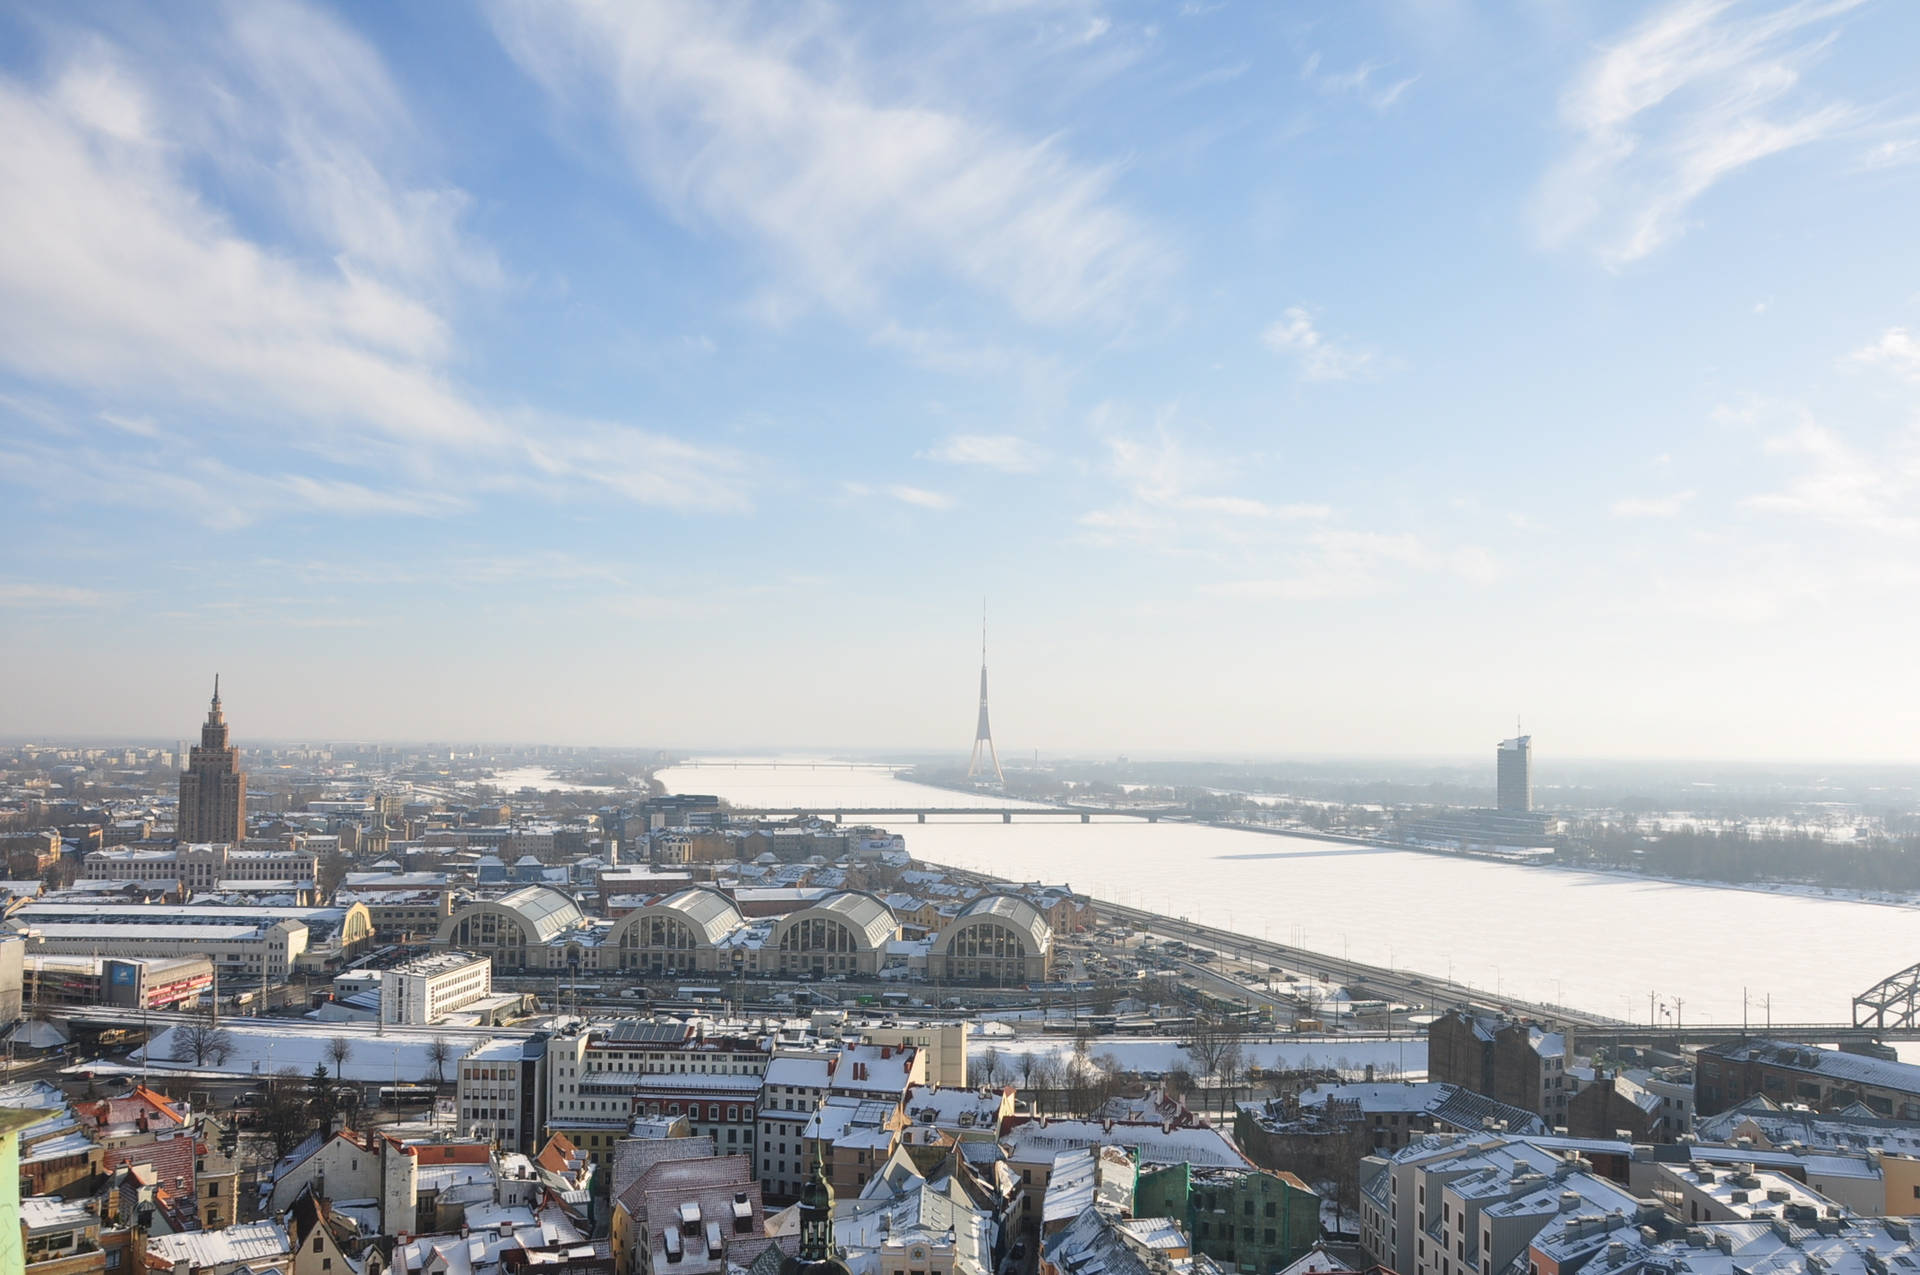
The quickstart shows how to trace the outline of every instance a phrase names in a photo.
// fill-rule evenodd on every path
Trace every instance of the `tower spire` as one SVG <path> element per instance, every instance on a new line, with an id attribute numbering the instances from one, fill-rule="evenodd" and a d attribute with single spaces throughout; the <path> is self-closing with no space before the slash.
<path id="1" fill-rule="evenodd" d="M 219 684 L 220 674 L 216 672 L 213 686 L 212 703 L 212 707 L 217 710 L 220 705 L 220 699 Z"/>
<path id="2" fill-rule="evenodd" d="M 990 771 L 993 784 L 1004 786 L 1004 777 L 990 732 L 988 702 L 988 687 L 986 649 L 986 606 L 983 597 L 982 630 L 982 647 L 979 707 L 975 740 L 970 758 L 967 778 L 985 781 Z"/>

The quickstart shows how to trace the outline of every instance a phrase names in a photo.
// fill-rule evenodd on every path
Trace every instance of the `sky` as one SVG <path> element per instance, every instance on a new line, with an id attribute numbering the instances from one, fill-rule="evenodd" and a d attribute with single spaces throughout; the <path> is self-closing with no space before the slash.
<path id="1" fill-rule="evenodd" d="M 1920 10 L 1899 0 L 1109 4 L 1078 0 L 872 5 L 497 1 L 475 5 L 13 5 L 0 12 L 0 736 L 191 735 L 218 670 L 236 739 L 486 739 L 682 748 L 967 749 L 973 735 L 982 603 L 989 609 L 994 727 L 1003 755 L 1478 755 L 1523 720 L 1540 756 L 1920 760 L 1920 80 Z"/>

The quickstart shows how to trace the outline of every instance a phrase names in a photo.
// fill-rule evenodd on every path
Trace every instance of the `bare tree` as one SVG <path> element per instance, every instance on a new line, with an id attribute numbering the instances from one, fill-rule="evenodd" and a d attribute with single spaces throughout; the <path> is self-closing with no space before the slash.
<path id="1" fill-rule="evenodd" d="M 432 1068 L 433 1080 L 436 1086 L 442 1086 L 445 1082 L 444 1076 L 446 1064 L 455 1056 L 452 1044 L 447 1038 L 435 1035 L 428 1044 L 426 1055 L 427 1059 Z"/>
<path id="2" fill-rule="evenodd" d="M 325 1051 L 325 1056 L 333 1065 L 333 1072 L 336 1077 L 342 1076 L 344 1065 L 352 1054 L 352 1043 L 346 1036 L 336 1035 L 328 1041 Z"/>
<path id="3" fill-rule="evenodd" d="M 1060 1087 L 1061 1079 L 1061 1069 L 1056 1059 L 1051 1054 L 1035 1056 L 1031 1084 L 1036 1107 L 1051 1106 L 1051 1098 Z"/>
<path id="4" fill-rule="evenodd" d="M 1241 1053 L 1240 1037 L 1244 1034 L 1244 1025 L 1231 1017 L 1202 1013 L 1196 1014 L 1188 1040 L 1182 1048 L 1194 1062 L 1196 1074 L 1202 1082 L 1211 1081 L 1217 1086 L 1230 1078 L 1223 1074 L 1230 1059 L 1237 1074 Z"/>
<path id="5" fill-rule="evenodd" d="M 192 1023 L 176 1029 L 170 1043 L 170 1054 L 176 1060 L 192 1062 L 195 1066 L 204 1066 L 210 1062 L 217 1065 L 224 1062 L 235 1050 L 235 1040 L 226 1029 L 210 1024 Z"/>
<path id="6" fill-rule="evenodd" d="M 1243 1043 L 1237 1034 L 1227 1039 L 1222 1049 L 1218 1065 L 1219 1079 L 1227 1086 L 1227 1113 L 1231 1114 L 1232 1104 L 1235 1098 L 1238 1084 L 1245 1069 L 1246 1059 Z"/>
<path id="7" fill-rule="evenodd" d="M 974 1061 L 974 1069 L 978 1076 L 980 1083 L 988 1087 L 997 1087 L 1002 1079 L 1002 1056 L 998 1047 L 990 1045 L 977 1054 Z"/>
<path id="8" fill-rule="evenodd" d="M 258 1127 L 272 1139 L 276 1154 L 283 1157 L 294 1147 L 309 1128 L 307 1103 L 308 1095 L 298 1071 L 290 1066 L 280 1070 L 268 1084 L 257 1112 Z"/>
<path id="9" fill-rule="evenodd" d="M 321 896 L 325 899 L 330 899 L 341 883 L 350 865 L 345 857 L 336 846 L 321 856 L 316 866 L 316 885 Z"/>
<path id="10" fill-rule="evenodd" d="M 1204 1081 L 1216 1076 L 1230 1037 L 1224 1021 L 1210 1013 L 1195 1014 L 1187 1039 L 1182 1048 L 1194 1064 L 1194 1072 L 1197 1079 Z"/>

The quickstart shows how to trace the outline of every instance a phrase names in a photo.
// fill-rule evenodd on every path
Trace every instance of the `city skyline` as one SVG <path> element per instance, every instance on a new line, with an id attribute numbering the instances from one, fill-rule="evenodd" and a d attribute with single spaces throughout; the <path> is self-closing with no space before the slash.
<path id="1" fill-rule="evenodd" d="M 964 752 L 974 703 L 972 604 L 993 594 L 996 739 L 1010 758 L 1042 754 L 1475 757 L 1521 707 L 1556 756 L 1920 762 L 1920 703 L 1898 675 L 1919 613 L 1917 540 L 1920 127 L 1908 66 L 1920 15 L 1892 3 L 1544 5 L 1497 15 L 1449 5 L 1291 10 L 1195 3 L 1161 15 L 1081 2 L 927 10 L 529 7 L 502 0 L 467 13 L 282 4 L 211 6 L 163 22 L 139 7 L 87 4 L 1 16 L 0 181 L 0 737 L 170 737 L 214 665 L 247 692 L 247 736 Z"/>

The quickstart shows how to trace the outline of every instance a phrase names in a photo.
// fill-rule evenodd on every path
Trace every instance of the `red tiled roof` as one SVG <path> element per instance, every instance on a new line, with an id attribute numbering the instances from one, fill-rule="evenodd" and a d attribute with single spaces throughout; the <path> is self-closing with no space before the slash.
<path id="1" fill-rule="evenodd" d="M 537 1157 L 537 1163 L 547 1170 L 558 1173 L 567 1171 L 573 1158 L 579 1153 L 577 1147 L 564 1135 L 556 1133 L 552 1135 Z"/>
<path id="2" fill-rule="evenodd" d="M 484 1143 L 456 1144 L 422 1144 L 410 1144 L 409 1149 L 415 1152 L 422 1166 L 452 1164 L 484 1164 L 489 1162 L 491 1154 L 490 1144 Z"/>
<path id="3" fill-rule="evenodd" d="M 173 1136 L 147 1143 L 110 1148 L 105 1151 L 103 1168 L 110 1173 L 122 1165 L 148 1165 L 153 1170 L 157 1183 L 165 1188 L 189 1194 L 193 1191 L 196 1148 L 196 1140 L 190 1136 Z"/>

